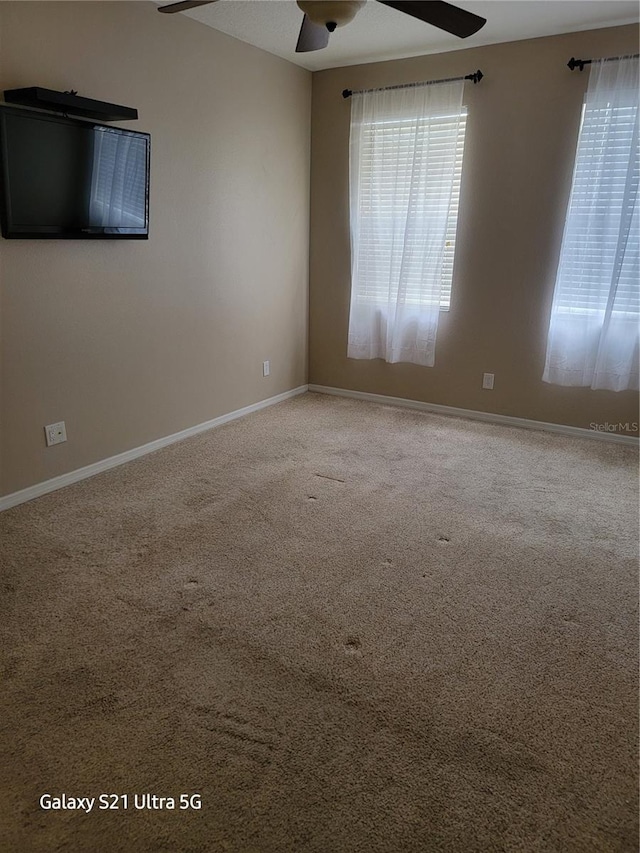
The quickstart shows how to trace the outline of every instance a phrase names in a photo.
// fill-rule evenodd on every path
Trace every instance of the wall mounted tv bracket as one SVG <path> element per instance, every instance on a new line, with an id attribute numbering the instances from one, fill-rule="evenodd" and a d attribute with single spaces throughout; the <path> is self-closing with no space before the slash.
<path id="1" fill-rule="evenodd" d="M 61 92 L 39 87 L 29 87 L 4 91 L 4 98 L 7 103 L 16 104 L 69 115 L 105 121 L 138 120 L 138 114 L 137 109 L 78 96 L 76 91 Z"/>

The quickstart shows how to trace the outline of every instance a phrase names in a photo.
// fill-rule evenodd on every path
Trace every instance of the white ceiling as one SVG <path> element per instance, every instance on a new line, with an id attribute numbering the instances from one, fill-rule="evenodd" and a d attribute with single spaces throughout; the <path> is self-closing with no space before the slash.
<path id="1" fill-rule="evenodd" d="M 488 19 L 486 25 L 476 34 L 463 40 L 372 0 L 359 11 L 355 20 L 332 34 L 328 48 L 311 53 L 295 54 L 295 46 L 303 16 L 294 0 L 220 0 L 183 14 L 234 37 L 313 71 L 341 66 L 443 52 L 484 45 L 638 22 L 640 6 L 635 0 L 473 0 L 455 0 L 455 4 Z"/>

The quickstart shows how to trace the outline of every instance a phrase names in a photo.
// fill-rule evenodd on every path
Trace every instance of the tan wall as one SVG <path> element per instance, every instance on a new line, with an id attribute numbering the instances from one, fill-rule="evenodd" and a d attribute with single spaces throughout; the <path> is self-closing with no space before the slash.
<path id="1" fill-rule="evenodd" d="M 310 383 L 320 384 L 588 428 L 591 422 L 638 422 L 638 393 L 595 391 L 549 385 L 542 382 L 547 327 L 570 184 L 582 102 L 589 74 L 569 71 L 565 65 L 571 56 L 590 58 L 637 52 L 638 27 L 630 26 L 504 44 L 411 59 L 340 68 L 317 73 L 313 76 L 310 301 Z M 342 98 L 341 91 L 463 75 L 480 68 L 486 76 L 479 85 L 465 84 L 468 119 L 451 311 L 440 315 L 435 368 L 346 359 L 350 282 L 348 202 L 348 149 L 350 102 Z M 495 372 L 495 391 L 481 390 L 482 372 Z"/>
<path id="2" fill-rule="evenodd" d="M 305 383 L 307 368 L 310 73 L 182 16 L 161 16 L 152 3 L 4 2 L 0 4 L 0 89 L 37 85 L 59 90 L 74 89 L 87 96 L 138 107 L 140 121 L 120 124 L 152 133 L 150 241 L 0 241 L 2 376 L 1 494 L 8 493 L 202 422 Z M 65 419 L 69 443 L 46 449 L 43 425 Z M 262 360 L 271 360 L 272 376 L 262 379 Z"/>

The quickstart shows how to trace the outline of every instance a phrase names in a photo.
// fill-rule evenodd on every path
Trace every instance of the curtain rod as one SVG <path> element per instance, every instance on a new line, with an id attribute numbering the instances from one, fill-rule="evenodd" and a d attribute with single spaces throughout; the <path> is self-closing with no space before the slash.
<path id="1" fill-rule="evenodd" d="M 635 55 L 608 57 L 602 60 L 586 59 L 586 60 L 571 58 L 567 64 L 567 66 L 573 71 L 577 66 L 582 71 L 585 65 L 590 64 L 595 61 L 602 61 L 606 62 L 611 61 L 616 61 L 627 58 L 639 58 L 639 54 L 633 54 Z"/>
<path id="2" fill-rule="evenodd" d="M 354 94 L 360 94 L 377 91 L 382 91 L 400 89 L 418 86 L 431 85 L 462 80 L 473 80 L 474 84 L 478 83 L 484 76 L 480 69 L 466 76 L 454 77 L 416 83 L 401 84 L 374 89 L 359 90 L 355 91 L 348 89 L 343 90 L 342 95 L 345 99 L 350 97 Z"/>

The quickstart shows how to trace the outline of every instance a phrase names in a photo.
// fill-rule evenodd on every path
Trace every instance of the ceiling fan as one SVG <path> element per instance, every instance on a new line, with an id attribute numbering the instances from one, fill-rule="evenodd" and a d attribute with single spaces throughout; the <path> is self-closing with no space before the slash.
<path id="1" fill-rule="evenodd" d="M 322 49 L 327 46 L 330 32 L 352 21 L 359 9 L 365 4 L 366 0 L 297 0 L 297 6 L 305 13 L 296 47 L 296 52 L 308 52 Z M 466 38 L 476 32 L 486 23 L 485 19 L 451 4 L 437 0 L 377 0 L 381 3 L 461 38 Z M 183 0 L 159 7 L 159 11 L 165 13 L 176 13 L 212 3 L 217 0 Z"/>

